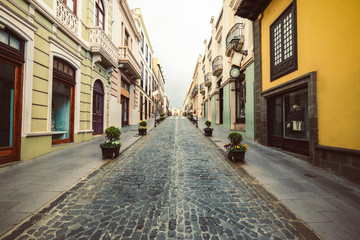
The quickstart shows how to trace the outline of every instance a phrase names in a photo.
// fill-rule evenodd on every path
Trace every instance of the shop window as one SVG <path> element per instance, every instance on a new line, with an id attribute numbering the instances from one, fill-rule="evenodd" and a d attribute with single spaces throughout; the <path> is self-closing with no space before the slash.
<path id="1" fill-rule="evenodd" d="M 281 77 L 297 69 L 297 50 L 296 9 L 296 4 L 294 1 L 280 16 L 270 27 L 270 41 L 271 75 L 271 81 Z"/>
<path id="2" fill-rule="evenodd" d="M 75 69 L 63 60 L 54 57 L 53 68 L 53 79 L 52 98 L 51 121 L 51 127 L 53 144 L 58 144 L 67 142 L 71 142 L 73 139 L 74 106 L 74 96 L 75 74 Z"/>
<path id="3" fill-rule="evenodd" d="M 307 89 L 304 89 L 289 93 L 284 95 L 284 120 L 285 124 L 284 137 L 287 138 L 292 138 L 305 140 L 309 140 L 309 133 L 308 110 L 307 112 L 308 106 L 308 102 Z"/>
<path id="4" fill-rule="evenodd" d="M 96 26 L 100 26 L 104 31 L 105 29 L 105 16 L 104 5 L 102 0 L 96 0 L 96 9 L 95 16 Z"/>
<path id="5" fill-rule="evenodd" d="M 246 85 L 245 76 L 242 72 L 241 74 L 235 83 L 235 88 L 236 108 L 236 123 L 245 123 L 245 113 L 246 93 Z"/>

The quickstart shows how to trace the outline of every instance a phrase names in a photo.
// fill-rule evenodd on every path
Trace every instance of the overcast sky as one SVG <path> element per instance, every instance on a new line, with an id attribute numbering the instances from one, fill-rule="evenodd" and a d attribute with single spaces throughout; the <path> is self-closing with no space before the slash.
<path id="1" fill-rule="evenodd" d="M 212 15 L 217 19 L 221 9 L 223 0 L 183 0 L 179 1 L 171 0 L 127 0 L 131 9 L 140 8 L 144 19 L 145 24 L 154 52 L 154 57 L 159 57 L 159 63 L 163 66 L 163 70 L 165 78 L 165 91 L 170 100 L 171 107 L 175 108 L 182 107 L 185 96 L 190 86 L 195 68 L 196 62 L 199 55 L 204 53 L 204 46 L 203 41 L 210 38 L 211 30 L 210 20 Z"/>

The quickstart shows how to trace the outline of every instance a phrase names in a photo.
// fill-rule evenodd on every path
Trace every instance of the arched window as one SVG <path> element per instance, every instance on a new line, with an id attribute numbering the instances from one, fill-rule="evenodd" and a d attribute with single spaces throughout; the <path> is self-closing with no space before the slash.
<path id="1" fill-rule="evenodd" d="M 63 0 L 64 4 L 76 15 L 77 5 L 77 0 Z"/>
<path id="2" fill-rule="evenodd" d="M 102 0 L 96 0 L 96 13 L 95 11 L 96 16 L 94 17 L 96 17 L 95 22 L 96 20 L 96 26 L 100 26 L 104 31 L 105 29 L 105 16 L 104 5 Z"/>

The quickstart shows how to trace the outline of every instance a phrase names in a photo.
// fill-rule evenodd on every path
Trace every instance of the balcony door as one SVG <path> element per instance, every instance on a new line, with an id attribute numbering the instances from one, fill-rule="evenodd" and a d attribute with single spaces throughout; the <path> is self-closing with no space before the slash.
<path id="1" fill-rule="evenodd" d="M 94 83 L 93 98 L 93 134 L 102 134 L 103 132 L 103 128 L 104 102 L 104 91 L 100 80 L 98 80 Z"/>

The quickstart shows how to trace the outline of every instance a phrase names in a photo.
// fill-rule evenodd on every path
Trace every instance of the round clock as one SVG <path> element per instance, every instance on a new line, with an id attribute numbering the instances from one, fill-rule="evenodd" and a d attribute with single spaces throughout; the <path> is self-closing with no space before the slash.
<path id="1" fill-rule="evenodd" d="M 239 77 L 240 73 L 240 69 L 235 67 L 231 68 L 230 72 L 230 76 L 234 78 L 235 78 Z"/>

